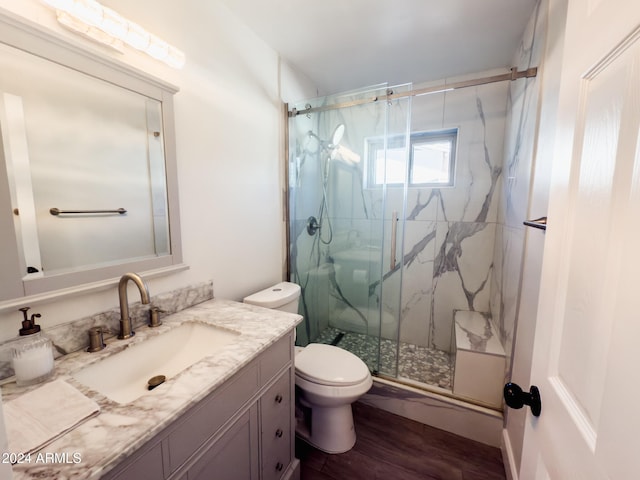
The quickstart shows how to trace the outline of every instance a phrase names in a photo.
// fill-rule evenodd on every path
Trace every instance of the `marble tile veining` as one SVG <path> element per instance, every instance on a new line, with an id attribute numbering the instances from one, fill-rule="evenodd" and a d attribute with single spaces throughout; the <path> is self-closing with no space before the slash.
<path id="1" fill-rule="evenodd" d="M 467 350 L 475 352 L 492 354 L 497 355 L 504 355 L 504 350 L 502 345 L 492 326 L 490 316 L 479 312 L 463 311 L 455 311 L 455 320 L 456 346 L 458 350 Z"/>
<path id="2" fill-rule="evenodd" d="M 14 465 L 13 480 L 36 478 L 43 479 L 97 479 L 126 458 L 246 365 L 258 354 L 287 333 L 301 320 L 300 316 L 225 300 L 210 300 L 166 317 L 162 326 L 153 329 L 141 328 L 133 338 L 125 340 L 108 339 L 106 348 L 99 353 L 76 352 L 57 359 L 54 379 L 63 379 L 100 405 L 100 413 L 42 449 L 39 453 L 79 455 L 78 463 L 23 463 Z M 84 386 L 70 376 L 73 372 L 86 365 L 190 321 L 201 322 L 232 330 L 240 334 L 234 341 L 170 379 L 158 388 L 127 404 L 119 404 Z M 7 402 L 37 387 L 18 387 L 13 383 L 2 386 L 3 403 Z"/>

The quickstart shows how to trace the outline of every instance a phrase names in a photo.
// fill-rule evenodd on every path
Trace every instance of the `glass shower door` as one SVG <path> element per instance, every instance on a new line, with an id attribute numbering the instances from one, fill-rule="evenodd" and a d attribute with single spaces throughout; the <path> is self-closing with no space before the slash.
<path id="1" fill-rule="evenodd" d="M 409 171 L 409 138 L 411 97 L 404 97 L 386 102 L 386 130 L 384 138 L 384 148 L 378 152 L 378 157 L 374 183 L 383 183 L 383 229 L 384 233 L 381 283 L 380 332 L 379 330 L 380 348 L 379 374 L 398 378 L 400 353 L 400 327 L 402 316 L 402 287 L 404 272 L 404 240 Z M 410 85 L 392 87 L 388 92 L 398 94 L 410 89 Z"/>
<path id="2" fill-rule="evenodd" d="M 291 280 L 302 286 L 301 310 L 304 320 L 297 332 L 297 343 L 302 346 L 312 342 L 335 344 L 350 351 L 364 360 L 372 371 L 393 375 L 397 368 L 397 348 L 400 294 L 404 198 L 406 194 L 406 182 L 394 187 L 392 196 L 386 182 L 388 145 L 387 139 L 390 131 L 400 134 L 407 128 L 408 110 L 392 103 L 368 101 L 387 93 L 387 87 L 379 87 L 350 94 L 307 101 L 293 106 L 300 113 L 289 120 L 289 223 Z M 391 266 L 394 255 L 397 263 Z"/>

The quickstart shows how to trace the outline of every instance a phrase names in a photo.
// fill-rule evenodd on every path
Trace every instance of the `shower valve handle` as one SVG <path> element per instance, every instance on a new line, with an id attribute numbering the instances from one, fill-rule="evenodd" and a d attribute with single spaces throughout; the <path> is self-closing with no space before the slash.
<path id="1" fill-rule="evenodd" d="M 312 216 L 308 218 L 307 223 L 306 230 L 307 228 L 307 233 L 311 236 L 315 235 L 315 234 L 320 228 L 320 226 L 317 220 L 314 216 Z"/>

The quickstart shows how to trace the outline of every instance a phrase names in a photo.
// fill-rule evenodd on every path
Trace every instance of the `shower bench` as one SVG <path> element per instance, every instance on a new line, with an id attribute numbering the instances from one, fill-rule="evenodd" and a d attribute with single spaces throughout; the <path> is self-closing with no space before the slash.
<path id="1" fill-rule="evenodd" d="M 504 383 L 506 364 L 505 352 L 498 336 L 495 331 L 489 314 L 472 311 L 456 310 L 454 314 L 454 333 L 455 341 L 453 391 L 455 395 L 479 402 L 493 408 L 500 409 L 502 405 L 502 391 Z"/>

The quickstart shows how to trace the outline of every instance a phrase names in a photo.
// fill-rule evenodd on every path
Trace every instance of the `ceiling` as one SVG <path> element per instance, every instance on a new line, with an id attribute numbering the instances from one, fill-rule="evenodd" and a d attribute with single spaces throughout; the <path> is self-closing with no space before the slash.
<path id="1" fill-rule="evenodd" d="M 509 66 L 537 0 L 223 0 L 226 5 L 260 37 L 288 62 L 311 79 L 323 94 L 337 93 L 381 83 L 398 84 L 411 82 L 415 83 Z"/>

